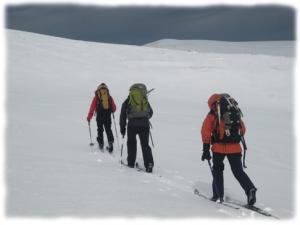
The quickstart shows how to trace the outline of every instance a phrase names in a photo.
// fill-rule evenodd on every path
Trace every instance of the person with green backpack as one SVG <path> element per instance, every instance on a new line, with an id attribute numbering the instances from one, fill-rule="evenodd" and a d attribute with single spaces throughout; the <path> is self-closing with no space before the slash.
<path id="1" fill-rule="evenodd" d="M 143 158 L 145 167 L 147 172 L 151 173 L 153 169 L 154 164 L 151 147 L 149 145 L 150 123 L 149 119 L 153 116 L 153 111 L 149 103 L 147 95 L 148 93 L 145 84 L 138 83 L 134 84 L 130 87 L 129 95 L 122 105 L 119 123 L 120 123 L 120 131 L 124 139 L 126 132 L 126 124 L 127 126 L 127 165 L 132 168 L 135 166 L 136 157 L 137 153 L 137 144 L 136 135 L 138 135 L 140 140 L 142 151 Z"/>

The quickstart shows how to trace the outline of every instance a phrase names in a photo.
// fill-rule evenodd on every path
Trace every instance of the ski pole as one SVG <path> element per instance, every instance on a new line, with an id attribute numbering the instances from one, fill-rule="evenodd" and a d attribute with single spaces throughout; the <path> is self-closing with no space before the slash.
<path id="1" fill-rule="evenodd" d="M 123 148 L 124 140 L 124 136 L 123 138 L 122 145 L 121 145 L 120 158 L 120 162 L 122 165 L 122 158 Z"/>
<path id="2" fill-rule="evenodd" d="M 90 122 L 88 122 L 89 129 L 90 141 L 90 146 L 93 146 L 94 144 L 92 141 L 91 130 L 90 126 Z"/>
<path id="3" fill-rule="evenodd" d="M 117 141 L 118 149 L 120 149 L 118 135 L 116 125 L 114 113 L 113 114 L 113 118 L 115 130 Z"/>
<path id="4" fill-rule="evenodd" d="M 206 160 L 208 161 L 208 163 L 213 179 L 213 184 L 217 193 L 219 199 L 221 200 L 220 197 L 221 199 L 219 189 L 215 181 L 215 179 L 212 167 L 210 160 Z"/>
<path id="5" fill-rule="evenodd" d="M 154 145 L 151 131 L 149 130 L 150 137 L 152 144 L 153 149 L 154 147 Z"/>
<path id="6" fill-rule="evenodd" d="M 246 143 L 244 137 L 245 136 L 241 136 L 241 140 L 243 147 L 244 151 L 243 158 L 243 168 L 247 168 L 247 166 L 245 164 L 246 151 L 247 149 Z"/>

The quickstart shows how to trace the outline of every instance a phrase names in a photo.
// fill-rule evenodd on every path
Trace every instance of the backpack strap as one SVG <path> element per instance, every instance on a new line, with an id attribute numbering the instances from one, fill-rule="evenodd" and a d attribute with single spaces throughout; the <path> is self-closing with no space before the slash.
<path id="1" fill-rule="evenodd" d="M 217 102 L 216 100 L 217 113 L 218 125 L 220 125 L 221 121 L 221 115 L 220 104 L 219 99 Z"/>

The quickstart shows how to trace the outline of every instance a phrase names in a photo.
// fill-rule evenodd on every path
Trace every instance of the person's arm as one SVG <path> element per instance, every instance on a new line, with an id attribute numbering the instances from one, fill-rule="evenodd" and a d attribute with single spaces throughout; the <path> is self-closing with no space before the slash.
<path id="1" fill-rule="evenodd" d="M 123 137 L 124 137 L 124 136 L 126 132 L 127 116 L 127 111 L 126 113 L 128 104 L 128 98 L 127 98 L 122 105 L 121 110 L 119 122 L 120 127 L 120 131 Z"/>
<path id="2" fill-rule="evenodd" d="M 215 118 L 213 114 L 209 113 L 206 117 L 202 125 L 201 132 L 202 139 L 203 145 L 203 151 L 201 159 L 202 161 L 211 159 L 210 151 L 211 135 L 213 128 Z"/>
<path id="3" fill-rule="evenodd" d="M 213 130 L 213 126 L 215 117 L 210 112 L 206 117 L 202 125 L 201 132 L 202 141 L 203 143 L 207 143 L 210 144 L 211 140 L 211 135 Z"/>
<path id="4" fill-rule="evenodd" d="M 241 122 L 241 135 L 244 136 L 246 132 L 246 128 L 244 123 L 242 119 Z"/>
<path id="5" fill-rule="evenodd" d="M 97 101 L 97 97 L 95 95 L 90 106 L 89 112 L 88 113 L 87 120 L 89 123 L 93 115 L 96 108 Z"/>

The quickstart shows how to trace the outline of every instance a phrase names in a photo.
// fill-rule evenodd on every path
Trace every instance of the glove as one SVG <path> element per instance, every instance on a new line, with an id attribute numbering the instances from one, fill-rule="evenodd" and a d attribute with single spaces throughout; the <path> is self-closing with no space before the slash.
<path id="1" fill-rule="evenodd" d="M 88 123 L 90 123 L 90 118 L 87 118 Z"/>
<path id="2" fill-rule="evenodd" d="M 210 160 L 211 159 L 210 150 L 210 144 L 208 143 L 203 143 L 203 153 L 201 159 L 202 161 L 206 160 Z"/>
<path id="3" fill-rule="evenodd" d="M 122 135 L 123 139 L 124 137 L 126 132 L 126 128 L 125 127 L 121 127 L 120 131 Z"/>

